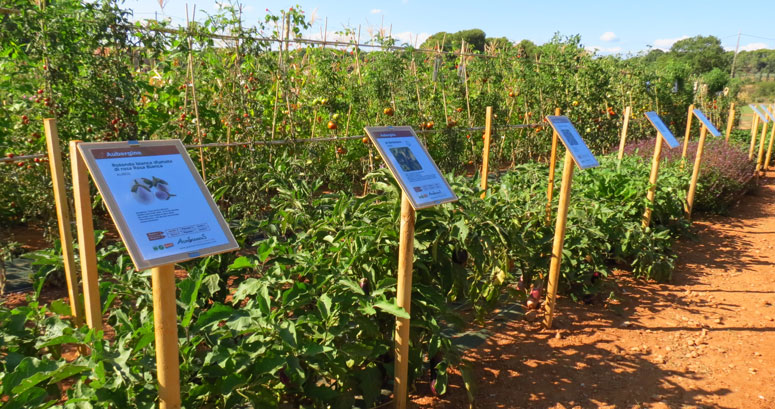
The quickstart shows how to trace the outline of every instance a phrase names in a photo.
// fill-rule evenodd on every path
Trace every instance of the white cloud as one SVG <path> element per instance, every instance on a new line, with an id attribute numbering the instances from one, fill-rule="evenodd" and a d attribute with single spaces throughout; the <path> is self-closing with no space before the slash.
<path id="1" fill-rule="evenodd" d="M 752 51 L 760 49 L 764 49 L 769 48 L 767 44 L 765 43 L 759 42 L 755 42 L 757 43 L 750 43 L 740 47 L 740 51 Z"/>
<path id="2" fill-rule="evenodd" d="M 584 48 L 586 49 L 585 50 L 591 53 L 613 54 L 622 52 L 622 47 L 610 47 L 592 46 L 588 46 Z"/>
<path id="3" fill-rule="evenodd" d="M 600 36 L 600 40 L 607 42 L 618 41 L 618 38 L 614 32 L 609 31 L 604 33 Z"/>
<path id="4" fill-rule="evenodd" d="M 658 39 L 654 40 L 653 44 L 654 48 L 663 50 L 664 51 L 668 51 L 672 46 L 676 42 L 685 39 L 689 38 L 689 36 L 684 35 L 676 38 Z"/>
<path id="5" fill-rule="evenodd" d="M 370 11 L 371 14 L 381 14 L 383 11 L 381 9 L 377 9 L 375 8 Z"/>
<path id="6" fill-rule="evenodd" d="M 408 32 L 394 33 L 391 35 L 397 40 L 398 46 L 405 43 L 410 44 L 413 46 L 418 46 L 422 44 L 431 34 L 425 32 L 419 33 Z"/>

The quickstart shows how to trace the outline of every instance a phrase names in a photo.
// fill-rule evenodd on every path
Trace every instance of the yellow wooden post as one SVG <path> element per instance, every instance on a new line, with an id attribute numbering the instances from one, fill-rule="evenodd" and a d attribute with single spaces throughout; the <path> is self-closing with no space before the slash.
<path id="1" fill-rule="evenodd" d="M 765 142 L 767 138 L 767 132 L 768 124 L 765 122 L 763 126 L 759 146 L 757 158 L 757 162 L 755 171 L 756 175 L 761 170 L 763 162 L 764 156 L 764 150 Z M 775 123 L 773 126 L 775 127 Z"/>
<path id="2" fill-rule="evenodd" d="M 726 136 L 725 141 L 728 142 L 730 137 L 731 132 L 733 125 L 735 114 L 735 104 L 733 101 L 730 106 L 726 131 Z"/>
<path id="3" fill-rule="evenodd" d="M 656 185 L 658 177 L 660 158 L 663 142 L 663 138 L 659 130 L 657 133 L 654 151 L 647 195 L 648 203 L 644 213 L 642 224 L 644 229 L 648 227 L 651 219 L 652 209 L 655 199 Z"/>
<path id="4" fill-rule="evenodd" d="M 176 291 L 174 269 L 174 265 L 164 265 L 159 267 L 152 268 L 152 281 L 154 324 L 156 351 L 157 377 L 159 385 L 159 391 L 160 409 L 181 409 L 178 345 L 177 314 L 176 309 Z"/>
<path id="5" fill-rule="evenodd" d="M 547 328 L 551 327 L 555 308 L 557 288 L 558 286 L 564 239 L 566 228 L 568 207 L 569 203 L 571 185 L 574 168 L 574 162 L 569 151 L 566 151 L 561 186 L 553 246 L 552 250 L 546 299 L 546 309 L 545 324 Z"/>
<path id="6" fill-rule="evenodd" d="M 687 214 L 687 218 L 691 219 L 692 209 L 693 211 L 693 205 L 697 182 L 698 180 L 704 147 L 705 140 L 707 132 L 707 128 L 703 125 L 701 128 L 700 136 L 697 149 L 693 171 L 689 188 L 687 195 L 685 210 Z"/>
<path id="7" fill-rule="evenodd" d="M 619 148 L 618 155 L 618 162 L 617 167 L 619 167 L 621 162 L 623 158 L 628 128 L 629 120 L 631 112 L 631 107 L 627 106 L 625 109 L 623 125 L 621 133 Z"/>
<path id="8" fill-rule="evenodd" d="M 551 220 L 551 208 L 553 196 L 553 192 L 555 183 L 555 174 L 558 140 L 559 136 L 556 131 L 553 131 L 549 167 L 549 177 L 547 194 L 546 215 L 546 223 L 549 224 Z M 555 108 L 555 115 L 557 116 L 561 115 L 561 108 Z"/>
<path id="9" fill-rule="evenodd" d="M 70 217 L 62 160 L 61 150 L 59 143 L 58 132 L 55 119 L 44 119 L 44 126 L 47 144 L 48 155 L 58 223 L 69 301 L 74 324 L 79 327 L 83 324 L 84 310 L 78 287 L 78 280 L 74 257 L 73 240 L 70 223 Z"/>
<path id="10" fill-rule="evenodd" d="M 91 198 L 89 186 L 89 176 L 87 167 L 77 148 L 79 141 L 71 141 L 69 145 L 71 162 L 74 201 L 82 279 L 83 285 L 86 322 L 89 328 L 102 330 L 102 323 L 95 241 L 91 205 Z"/>
<path id="11" fill-rule="evenodd" d="M 775 124 L 774 122 L 772 129 L 770 139 L 768 146 L 766 157 L 764 164 L 763 170 L 765 170 L 766 171 L 769 167 L 770 162 L 772 158 L 773 144 L 773 143 L 775 139 Z"/>
<path id="12" fill-rule="evenodd" d="M 405 193 L 402 193 L 401 205 L 399 250 L 398 259 L 397 304 L 410 315 L 412 279 L 415 211 Z M 408 378 L 408 367 L 410 336 L 410 318 L 396 318 L 395 339 L 394 396 L 396 409 L 405 409 L 407 404 Z"/>
<path id="13" fill-rule="evenodd" d="M 749 160 L 753 159 L 753 155 L 755 147 L 756 138 L 758 131 L 758 127 L 759 117 L 754 111 L 753 116 L 751 132 L 751 140 L 749 150 Z"/>
<path id="14" fill-rule="evenodd" d="M 486 109 L 486 114 L 484 138 L 483 155 L 483 162 L 481 174 L 481 190 L 482 188 L 481 198 L 484 199 L 486 195 L 487 184 L 488 178 L 488 171 L 489 157 L 491 133 L 492 111 L 492 107 L 488 106 Z"/>
<path id="15" fill-rule="evenodd" d="M 688 113 L 687 122 L 684 141 L 683 140 L 682 160 L 686 159 L 689 139 L 690 139 L 691 127 L 693 116 L 694 104 L 691 104 L 688 109 Z"/>

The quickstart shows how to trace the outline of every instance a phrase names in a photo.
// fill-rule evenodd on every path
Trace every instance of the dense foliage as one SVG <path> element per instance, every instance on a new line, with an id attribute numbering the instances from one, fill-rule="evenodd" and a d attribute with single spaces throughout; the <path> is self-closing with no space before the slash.
<path id="1" fill-rule="evenodd" d="M 176 282 L 182 392 L 185 407 L 372 407 L 386 400 L 382 390 L 392 389 L 394 322 L 407 313 L 394 305 L 398 246 L 399 189 L 369 144 L 353 137 L 316 144 L 269 145 L 265 142 L 355 135 L 368 125 L 414 124 L 461 200 L 417 212 L 410 362 L 412 380 L 433 376 L 435 392 L 445 393 L 448 367 L 459 366 L 467 383 L 471 380 L 456 339 L 469 321 L 481 323 L 501 303 L 525 301 L 530 288 L 545 287 L 554 226 L 546 206 L 550 130 L 541 119 L 561 106 L 596 153 L 608 151 L 618 140 L 624 106 L 632 106 L 631 137 L 653 136 L 652 126 L 642 119 L 644 111 L 657 110 L 675 131 L 685 123 L 687 105 L 697 103 L 719 124 L 734 96 L 718 73 L 693 71 L 695 60 L 599 57 L 586 52 L 578 37 L 556 37 L 545 45 L 486 43 L 466 50 L 478 57 L 410 49 L 388 50 L 395 40 L 378 35 L 372 41 L 377 49 L 277 46 L 283 17 L 270 14 L 254 28 L 243 28 L 235 11 L 228 8 L 183 32 L 154 21 L 149 28 L 129 25 L 127 14 L 110 1 L 83 4 L 76 0 L 60 0 L 42 10 L 23 0 L 8 1 L 21 14 L 0 14 L 0 150 L 7 156 L 41 152 L 45 145 L 40 128 L 42 117 L 57 117 L 63 141 L 179 138 L 188 143 L 237 142 L 237 146 L 190 150 L 243 250 L 183 264 L 187 275 Z M 11 310 L 0 305 L 0 408 L 71 406 L 153 407 L 156 401 L 152 303 L 149 272 L 134 272 L 122 244 L 109 242 L 99 233 L 100 290 L 107 332 L 73 328 L 65 302 L 41 303 L 41 287 L 63 271 L 57 246 L 29 255 L 39 268 L 36 289 L 26 305 Z M 575 173 L 559 291 L 585 302 L 605 292 L 613 269 L 623 268 L 642 278 L 669 281 L 676 257 L 670 246 L 689 226 L 682 213 L 690 169 L 669 153 L 662 167 L 650 228 L 641 227 L 653 143 L 633 143 L 623 161 L 600 155 L 601 167 Z M 0 168 L 0 227 L 52 223 L 50 178 L 41 162 L 12 160 Z M 709 140 L 696 206 L 717 211 L 744 188 L 752 171 L 743 146 Z M 483 200 L 470 173 L 479 165 L 483 143 L 479 134 L 487 105 L 496 113 L 490 160 L 495 173 Z M 310 24 L 301 10 L 285 12 L 292 37 L 300 36 Z M 556 215 L 557 191 L 550 212 Z"/>

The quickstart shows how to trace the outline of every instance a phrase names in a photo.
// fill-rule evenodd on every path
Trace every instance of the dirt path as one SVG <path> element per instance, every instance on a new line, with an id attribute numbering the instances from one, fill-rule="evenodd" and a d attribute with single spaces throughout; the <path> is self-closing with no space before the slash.
<path id="1" fill-rule="evenodd" d="M 693 228 L 696 237 L 677 244 L 679 258 L 672 285 L 634 282 L 624 275 L 618 279 L 623 284 L 614 290 L 617 300 L 595 305 L 579 305 L 562 299 L 554 330 L 543 330 L 539 324 L 523 320 L 502 324 L 485 344 L 468 352 L 466 357 L 474 362 L 477 385 L 475 408 L 775 408 L 775 180 L 772 172 L 755 194 L 745 196 L 728 217 L 715 216 L 696 221 Z M 461 377 L 455 373 L 451 378 L 450 392 L 442 398 L 427 398 L 427 385 L 420 384 L 413 403 L 422 408 L 468 408 Z"/>

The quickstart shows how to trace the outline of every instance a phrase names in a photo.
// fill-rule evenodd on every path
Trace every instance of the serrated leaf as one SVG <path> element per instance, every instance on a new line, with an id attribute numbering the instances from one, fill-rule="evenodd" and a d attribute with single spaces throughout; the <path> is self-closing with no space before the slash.
<path id="1" fill-rule="evenodd" d="M 373 306 L 382 310 L 399 318 L 410 319 L 410 315 L 402 308 L 393 303 L 385 301 L 379 301 L 375 303 L 374 302 Z"/>

